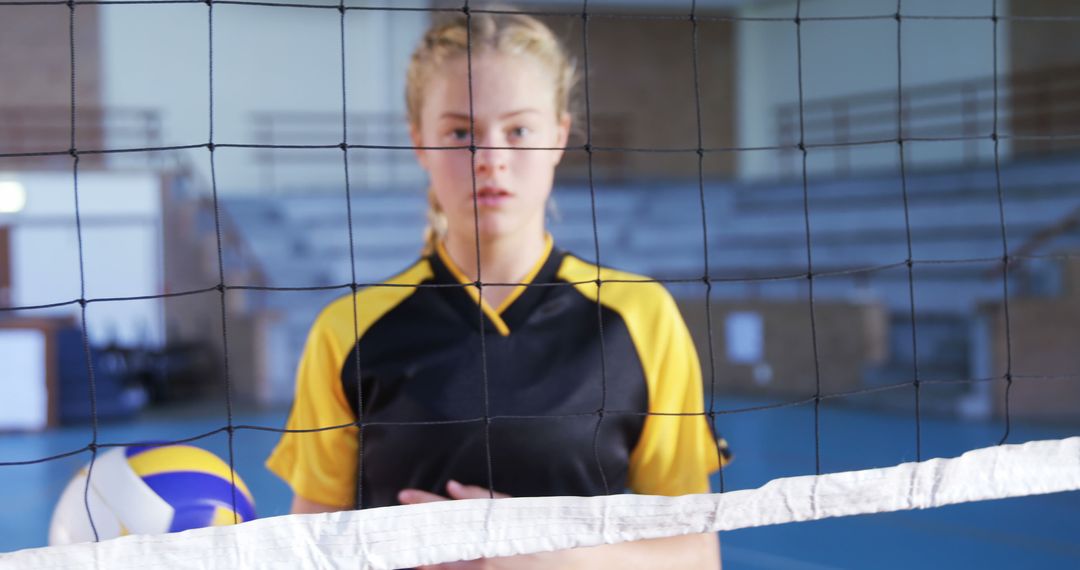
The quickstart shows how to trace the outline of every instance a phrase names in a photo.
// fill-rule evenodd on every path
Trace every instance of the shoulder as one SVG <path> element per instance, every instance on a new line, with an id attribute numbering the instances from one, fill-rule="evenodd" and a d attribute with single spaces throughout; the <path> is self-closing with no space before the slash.
<path id="1" fill-rule="evenodd" d="M 598 300 L 604 306 L 616 311 L 626 320 L 645 323 L 652 323 L 679 315 L 676 303 L 667 289 L 659 282 L 647 276 L 597 265 L 583 260 L 571 254 L 566 254 L 559 269 L 558 276 L 561 280 L 572 283 L 579 292 L 594 302 Z M 598 274 L 601 285 L 597 287 Z"/>
<path id="2" fill-rule="evenodd" d="M 433 274 L 429 261 L 422 257 L 400 273 L 375 285 L 368 286 L 352 294 L 341 297 L 331 302 L 318 314 L 312 327 L 312 335 L 321 334 L 351 345 L 353 339 L 362 334 L 373 324 L 417 291 L 416 286 L 430 280 Z"/>

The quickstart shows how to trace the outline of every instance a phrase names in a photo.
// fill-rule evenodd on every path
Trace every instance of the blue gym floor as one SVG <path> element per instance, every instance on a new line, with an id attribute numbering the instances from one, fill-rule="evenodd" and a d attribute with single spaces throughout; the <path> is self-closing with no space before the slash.
<path id="1" fill-rule="evenodd" d="M 913 511 L 845 518 L 733 531 L 720 536 L 725 569 L 926 568 L 1080 568 L 1080 493 L 1070 493 L 968 504 L 926 511 Z M 725 490 L 757 487 L 773 478 L 814 472 L 813 410 L 810 405 L 722 416 L 720 427 L 736 454 L 736 460 L 725 472 Z M 826 472 L 886 466 L 915 459 L 914 422 L 912 416 L 823 406 L 820 425 L 822 470 Z M 84 454 L 42 464 L 0 468 L 0 552 L 40 546 L 46 542 L 50 513 L 65 483 L 89 455 Z M 166 440 L 191 437 L 223 426 L 224 410 L 217 406 L 148 413 L 136 421 L 101 425 L 100 442 Z M 243 430 L 236 433 L 234 449 L 236 468 L 253 492 L 260 517 L 286 514 L 291 499 L 287 488 L 261 465 L 277 439 L 274 433 Z M 1004 431 L 1001 422 L 970 422 L 922 418 L 923 458 L 956 456 L 963 451 L 996 443 Z M 20 461 L 53 455 L 81 447 L 89 441 L 89 430 L 83 426 L 33 434 L 0 435 L 0 461 Z M 1010 443 L 1079 435 L 1080 426 L 1033 426 L 1013 423 Z M 286 411 L 236 414 L 234 423 L 282 427 Z M 227 436 L 223 432 L 195 443 L 227 458 Z M 725 399 L 724 408 L 743 407 L 757 402 Z"/>

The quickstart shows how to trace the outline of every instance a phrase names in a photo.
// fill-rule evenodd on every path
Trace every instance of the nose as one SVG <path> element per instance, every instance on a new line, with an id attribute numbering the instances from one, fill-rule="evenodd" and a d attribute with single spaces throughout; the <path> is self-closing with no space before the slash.
<path id="1" fill-rule="evenodd" d="M 510 151 L 507 147 L 507 142 L 495 134 L 486 134 L 482 137 L 477 137 L 476 142 L 475 168 L 478 175 L 490 175 L 507 170 Z"/>

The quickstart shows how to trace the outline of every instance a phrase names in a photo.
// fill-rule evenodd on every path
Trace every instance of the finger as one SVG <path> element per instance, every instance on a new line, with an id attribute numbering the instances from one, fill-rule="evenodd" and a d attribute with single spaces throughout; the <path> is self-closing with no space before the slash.
<path id="1" fill-rule="evenodd" d="M 439 495 L 416 489 L 404 489 L 398 493 L 398 499 L 401 504 L 419 504 L 449 500 L 445 497 Z"/>
<path id="2" fill-rule="evenodd" d="M 489 489 L 480 486 L 464 485 L 454 480 L 449 480 L 446 487 L 449 495 L 452 499 L 462 499 L 499 498 L 509 498 L 510 496 L 505 494 L 496 492 L 492 493 Z"/>
<path id="3" fill-rule="evenodd" d="M 418 567 L 417 570 L 483 570 L 486 561 L 482 560 L 459 561 L 435 565 L 423 566 Z"/>

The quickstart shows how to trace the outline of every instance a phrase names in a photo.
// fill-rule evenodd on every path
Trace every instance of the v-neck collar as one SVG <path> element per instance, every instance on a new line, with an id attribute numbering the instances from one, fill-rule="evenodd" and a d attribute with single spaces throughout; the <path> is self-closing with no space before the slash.
<path id="1" fill-rule="evenodd" d="M 550 287 L 541 287 L 535 286 L 555 282 L 559 265 L 563 256 L 563 252 L 554 247 L 552 236 L 547 233 L 543 252 L 531 270 L 521 279 L 520 283 L 497 308 L 493 307 L 485 300 L 480 298 L 479 291 L 474 282 L 469 279 L 452 260 L 441 242 L 436 243 L 435 251 L 430 257 L 435 283 L 464 285 L 460 287 L 446 287 L 448 298 L 457 308 L 466 312 L 466 318 L 475 319 L 478 303 L 487 323 L 502 336 L 508 336 L 512 330 L 525 321 Z"/>

